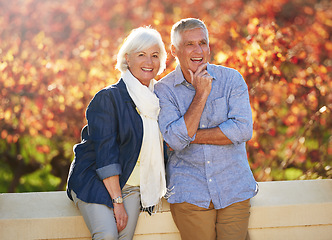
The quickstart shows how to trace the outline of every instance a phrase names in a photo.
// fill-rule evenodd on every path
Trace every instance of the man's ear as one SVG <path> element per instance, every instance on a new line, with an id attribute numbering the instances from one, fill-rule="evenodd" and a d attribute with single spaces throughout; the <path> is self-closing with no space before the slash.
<path id="1" fill-rule="evenodd" d="M 176 52 L 176 47 L 172 44 L 170 49 L 171 51 L 172 56 L 173 54 L 173 57 L 177 57 Z"/>

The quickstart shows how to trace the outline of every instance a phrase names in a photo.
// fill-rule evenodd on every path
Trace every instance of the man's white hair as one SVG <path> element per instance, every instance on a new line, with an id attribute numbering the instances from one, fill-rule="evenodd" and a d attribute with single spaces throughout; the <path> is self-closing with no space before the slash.
<path id="1" fill-rule="evenodd" d="M 174 24 L 171 31 L 171 44 L 178 48 L 181 42 L 181 34 L 185 31 L 194 29 L 199 28 L 203 29 L 203 30 L 205 33 L 207 41 L 208 44 L 209 42 L 209 37 L 207 28 L 203 21 L 200 20 L 195 18 L 186 18 L 188 19 L 183 19 Z"/>

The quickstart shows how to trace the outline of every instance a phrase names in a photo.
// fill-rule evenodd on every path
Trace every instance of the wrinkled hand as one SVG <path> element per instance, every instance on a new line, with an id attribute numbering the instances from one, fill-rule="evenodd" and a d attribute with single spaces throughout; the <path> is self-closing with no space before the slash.
<path id="1" fill-rule="evenodd" d="M 205 93 L 209 94 L 211 90 L 212 85 L 212 81 L 213 77 L 207 72 L 207 63 L 200 65 L 195 73 L 193 73 L 189 68 L 189 72 L 191 77 L 191 82 L 196 91 L 196 93 Z"/>
<path id="2" fill-rule="evenodd" d="M 122 204 L 113 203 L 114 207 L 113 209 L 116 221 L 118 232 L 122 231 L 126 226 L 127 225 L 128 217 L 128 216 L 124 207 L 124 206 L 123 202 Z"/>

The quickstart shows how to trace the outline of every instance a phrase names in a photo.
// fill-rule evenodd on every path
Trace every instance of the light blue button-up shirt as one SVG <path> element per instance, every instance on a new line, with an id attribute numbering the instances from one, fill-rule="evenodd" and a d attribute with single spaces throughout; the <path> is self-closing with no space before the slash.
<path id="1" fill-rule="evenodd" d="M 160 100 L 159 126 L 165 140 L 174 151 L 170 153 L 167 165 L 167 185 L 170 192 L 168 200 L 171 203 L 187 202 L 208 209 L 211 199 L 216 209 L 224 208 L 234 203 L 246 200 L 254 196 L 257 192 L 257 184 L 249 167 L 245 144 L 252 136 L 253 126 L 251 110 L 247 85 L 239 72 L 233 69 L 215 65 L 208 64 L 207 71 L 213 77 L 212 88 L 201 117 L 199 129 L 219 127 L 224 134 L 234 143 L 230 145 L 191 144 L 195 137 L 190 138 L 183 117 L 190 105 L 195 94 L 195 88 L 184 79 L 180 66 L 158 82 L 155 86 L 155 91 Z"/>

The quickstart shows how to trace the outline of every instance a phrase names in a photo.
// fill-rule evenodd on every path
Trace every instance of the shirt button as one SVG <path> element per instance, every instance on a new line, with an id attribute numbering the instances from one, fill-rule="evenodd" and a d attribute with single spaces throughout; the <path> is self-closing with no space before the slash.
<path id="1" fill-rule="evenodd" d="M 203 128 L 207 126 L 203 124 L 201 127 Z"/>
<path id="2" fill-rule="evenodd" d="M 209 179 L 209 182 L 212 182 L 212 179 Z"/>
<path id="3" fill-rule="evenodd" d="M 208 164 L 210 164 L 210 161 L 207 161 Z"/>

